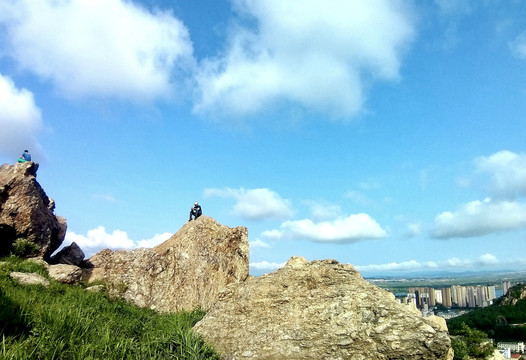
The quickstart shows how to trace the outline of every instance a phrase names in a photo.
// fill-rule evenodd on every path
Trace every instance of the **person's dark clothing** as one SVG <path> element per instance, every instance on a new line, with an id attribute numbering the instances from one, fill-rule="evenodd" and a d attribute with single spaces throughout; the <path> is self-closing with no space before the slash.
<path id="1" fill-rule="evenodd" d="M 198 217 L 202 215 L 202 209 L 200 205 L 195 205 L 191 208 L 190 212 L 189 221 L 193 219 L 197 219 Z"/>

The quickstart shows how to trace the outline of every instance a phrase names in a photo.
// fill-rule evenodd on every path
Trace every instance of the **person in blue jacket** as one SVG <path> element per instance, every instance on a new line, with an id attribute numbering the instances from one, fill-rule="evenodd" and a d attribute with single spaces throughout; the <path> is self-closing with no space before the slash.
<path id="1" fill-rule="evenodd" d="M 198 202 L 195 202 L 193 207 L 191 207 L 189 219 L 190 222 L 193 219 L 197 219 L 198 217 L 202 215 L 202 209 Z"/>
<path id="2" fill-rule="evenodd" d="M 22 163 L 24 162 L 31 161 L 31 156 L 28 151 L 29 150 L 24 150 L 24 151 L 21 156 L 18 160 L 18 162 Z"/>

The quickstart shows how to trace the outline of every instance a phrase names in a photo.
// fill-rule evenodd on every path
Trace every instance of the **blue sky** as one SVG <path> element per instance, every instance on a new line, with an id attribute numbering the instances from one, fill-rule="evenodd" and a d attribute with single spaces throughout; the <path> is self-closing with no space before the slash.
<path id="1" fill-rule="evenodd" d="M 249 230 L 251 274 L 258 275 L 280 267 L 291 255 L 304 256 L 309 260 L 331 258 L 354 265 L 366 276 L 447 271 L 526 270 L 526 72 L 526 1 L 452 1 L 324 1 L 236 0 L 230 1 L 0 0 L 0 163 L 13 163 L 25 148 L 40 165 L 38 180 L 57 205 L 55 212 L 69 220 L 65 245 L 75 240 L 88 256 L 105 247 L 126 249 L 154 245 L 166 239 L 184 224 L 193 201 L 201 202 L 205 214 L 228 226 L 246 226 Z"/>

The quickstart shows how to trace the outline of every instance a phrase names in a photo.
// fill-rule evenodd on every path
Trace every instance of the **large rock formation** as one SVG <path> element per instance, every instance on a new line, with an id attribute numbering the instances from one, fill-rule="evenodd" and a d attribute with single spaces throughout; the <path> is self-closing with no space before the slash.
<path id="1" fill-rule="evenodd" d="M 250 278 L 244 282 L 230 285 L 220 294 L 218 302 L 210 309 L 205 317 L 194 327 L 194 331 L 201 335 L 222 354 L 224 359 L 361 359 L 453 359 L 453 354 L 445 320 L 424 318 L 414 306 L 396 303 L 394 295 L 365 281 L 352 265 L 340 264 L 334 260 L 315 261 L 308 263 L 305 259 L 292 257 L 284 268 L 265 276 Z"/>
<path id="2" fill-rule="evenodd" d="M 165 312 L 184 310 L 192 310 L 198 307 L 206 310 L 216 301 L 219 293 L 227 284 L 242 281 L 248 276 L 249 265 L 249 256 L 248 233 L 245 227 L 230 228 L 219 224 L 213 218 L 202 216 L 197 219 L 187 223 L 167 241 L 151 249 L 138 249 L 130 251 L 113 251 L 105 249 L 90 258 L 87 262 L 92 264 L 93 268 L 84 270 L 84 277 L 90 282 L 101 280 L 107 284 L 110 293 L 121 296 L 139 306 L 150 308 Z"/>
<path id="3" fill-rule="evenodd" d="M 54 215 L 54 201 L 49 198 L 36 180 L 36 173 L 38 169 L 38 164 L 33 162 L 26 162 L 13 165 L 4 164 L 0 168 L 0 227 L 1 231 L 0 244 L 4 249 L 17 238 L 24 238 L 39 245 L 40 249 L 38 255 L 49 261 L 50 256 L 63 242 L 66 231 L 66 219 Z"/>

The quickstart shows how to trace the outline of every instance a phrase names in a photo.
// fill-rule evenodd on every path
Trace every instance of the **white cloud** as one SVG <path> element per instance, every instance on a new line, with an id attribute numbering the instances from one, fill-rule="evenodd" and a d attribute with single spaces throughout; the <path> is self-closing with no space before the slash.
<path id="1" fill-rule="evenodd" d="M 280 0 L 259 1 L 253 0 L 235 0 L 234 8 L 241 21 L 232 28 L 224 56 L 204 61 L 197 79 L 200 96 L 194 108 L 195 112 L 223 113 L 237 115 L 250 114 L 283 101 L 289 101 L 309 109 L 331 113 L 335 116 L 353 116 L 361 111 L 364 101 L 364 79 L 398 80 L 401 60 L 404 50 L 412 40 L 414 31 L 410 12 L 402 3 L 384 0 L 368 0 L 356 1 L 336 0 L 329 3 L 319 0 L 305 0 L 300 3 Z M 249 29 L 247 22 L 253 25 Z"/>
<path id="2" fill-rule="evenodd" d="M 275 229 L 273 230 L 268 230 L 263 232 L 261 236 L 266 239 L 273 240 L 277 240 L 281 238 L 282 238 L 282 232 L 279 230 Z"/>
<path id="3" fill-rule="evenodd" d="M 353 214 L 347 217 L 339 217 L 331 221 L 325 221 L 316 223 L 309 219 L 298 220 L 294 221 L 287 221 L 281 224 L 280 228 L 263 233 L 262 236 L 266 238 L 281 238 L 304 239 L 321 242 L 349 243 L 369 239 L 378 239 L 387 236 L 387 232 L 381 228 L 379 224 L 367 214 L 361 213 L 359 214 Z"/>
<path id="4" fill-rule="evenodd" d="M 169 233 L 157 234 L 151 238 L 137 241 L 131 240 L 125 231 L 115 230 L 109 234 L 104 227 L 100 226 L 88 231 L 86 235 L 82 235 L 69 231 L 68 231 L 63 245 L 68 245 L 75 241 L 84 252 L 87 259 L 102 249 L 108 248 L 113 250 L 124 249 L 128 250 L 140 247 L 152 247 L 161 243 L 168 239 L 173 234 Z"/>
<path id="5" fill-rule="evenodd" d="M 158 245 L 168 240 L 173 234 L 174 233 L 170 233 L 166 232 L 166 233 L 157 234 L 153 236 L 153 237 L 149 239 L 145 239 L 137 241 L 137 247 L 145 247 L 150 248 Z"/>
<path id="6" fill-rule="evenodd" d="M 437 238 L 469 237 L 480 236 L 498 232 L 514 230 L 526 226 L 526 204 L 508 201 L 500 201 L 496 202 L 486 199 L 483 201 L 473 201 L 463 205 L 457 212 L 443 212 L 436 217 L 434 223 L 433 236 Z"/>
<path id="7" fill-rule="evenodd" d="M 460 259 L 455 257 L 442 261 L 429 261 L 421 262 L 413 260 L 398 262 L 394 262 L 383 264 L 355 265 L 356 269 L 362 272 L 379 272 L 402 271 L 434 271 L 438 270 L 442 271 L 446 271 L 462 269 L 464 270 L 472 268 L 480 269 L 481 266 L 490 267 L 499 265 L 510 266 L 520 266 L 524 263 L 523 259 L 505 261 L 501 261 L 491 254 L 487 253 L 475 259 Z"/>
<path id="8" fill-rule="evenodd" d="M 0 73 L 0 153 L 4 153 L 13 157 L 14 162 L 23 150 L 28 149 L 31 151 L 41 149 L 36 139 L 36 135 L 43 127 L 40 110 L 34 101 L 33 94 L 29 91 L 25 89 L 18 89 L 9 77 L 4 77 Z"/>
<path id="9" fill-rule="evenodd" d="M 262 261 L 260 262 L 252 262 L 249 264 L 250 268 L 254 269 L 258 271 L 272 271 L 281 268 L 285 266 L 286 262 L 280 263 L 270 262 L 266 261 Z"/>
<path id="10" fill-rule="evenodd" d="M 170 81 L 176 70 L 180 70 L 179 65 L 192 61 L 192 47 L 187 30 L 181 22 L 168 13 L 157 12 L 153 14 L 129 1 L 117 0 L 66 0 L 62 1 L 46 0 L 19 0 L 0 3 L 0 25 L 5 26 L 8 54 L 17 61 L 19 65 L 43 78 L 51 80 L 68 98 L 89 95 L 114 97 L 139 100 L 164 96 L 171 91 Z"/>
<path id="11" fill-rule="evenodd" d="M 467 259 L 460 259 L 456 257 L 454 257 L 446 260 L 444 263 L 445 266 L 451 268 L 465 268 L 471 265 L 472 265 L 472 261 Z"/>
<path id="12" fill-rule="evenodd" d="M 257 240 L 251 241 L 249 242 L 250 248 L 271 248 L 271 245 L 265 242 L 260 239 L 255 239 Z"/>
<path id="13" fill-rule="evenodd" d="M 401 263 L 394 262 L 383 264 L 360 265 L 356 265 L 355 268 L 361 272 L 370 271 L 368 272 L 389 271 L 406 271 L 430 269 L 437 269 L 439 265 L 435 262 L 431 261 L 422 263 L 415 260 L 408 260 L 410 261 L 399 262 Z"/>
<path id="14" fill-rule="evenodd" d="M 477 262 L 483 265 L 496 265 L 500 263 L 500 262 L 494 255 L 487 253 L 482 255 L 478 258 Z"/>
<path id="15" fill-rule="evenodd" d="M 211 197 L 216 196 L 226 198 L 232 198 L 236 200 L 233 210 L 235 214 L 241 217 L 252 220 L 260 220 L 272 218 L 289 218 L 293 213 L 291 206 L 290 201 L 282 198 L 279 194 L 271 190 L 265 188 L 253 189 L 246 189 L 242 188 L 238 189 L 224 188 L 223 189 L 209 188 L 204 191 L 204 197 Z"/>
<path id="16" fill-rule="evenodd" d="M 488 157 L 480 157 L 475 161 L 476 167 L 478 172 L 489 174 L 491 181 L 489 191 L 496 197 L 511 199 L 526 195 L 526 154 L 519 154 L 506 150 L 502 150 Z"/>

